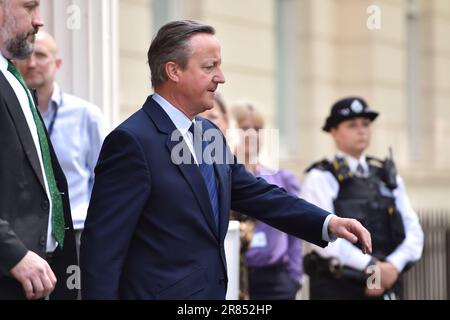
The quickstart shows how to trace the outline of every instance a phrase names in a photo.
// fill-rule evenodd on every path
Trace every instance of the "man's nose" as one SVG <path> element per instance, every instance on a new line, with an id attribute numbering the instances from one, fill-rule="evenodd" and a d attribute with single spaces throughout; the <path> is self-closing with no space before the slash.
<path id="1" fill-rule="evenodd" d="M 36 59 L 34 53 L 33 53 L 27 61 L 28 62 L 28 66 L 34 68 L 36 65 Z"/>
<path id="2" fill-rule="evenodd" d="M 218 72 L 215 77 L 214 80 L 217 83 L 225 83 L 225 78 L 223 73 L 221 69 L 219 68 L 218 67 Z"/>
<path id="3" fill-rule="evenodd" d="M 39 8 L 38 8 L 33 16 L 32 21 L 32 26 L 37 29 L 43 27 L 44 25 L 44 23 L 41 17 Z"/>

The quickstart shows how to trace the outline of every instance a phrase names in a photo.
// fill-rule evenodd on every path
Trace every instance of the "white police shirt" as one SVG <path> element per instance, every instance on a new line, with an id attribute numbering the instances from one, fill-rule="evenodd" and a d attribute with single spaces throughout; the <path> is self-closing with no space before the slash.
<path id="1" fill-rule="evenodd" d="M 416 261 L 421 258 L 424 238 L 417 214 L 412 208 L 406 192 L 403 180 L 397 175 L 397 183 L 398 187 L 393 191 L 396 206 L 401 214 L 405 230 L 405 238 L 401 244 L 385 259 L 401 271 L 407 263 L 411 261 Z M 337 197 L 339 189 L 339 183 L 330 172 L 317 169 L 312 169 L 306 176 L 303 182 L 300 197 L 330 212 L 334 212 L 333 202 Z M 337 239 L 335 242 L 331 243 L 324 249 L 314 245 L 314 250 L 323 257 L 336 257 L 343 264 L 358 270 L 364 270 L 367 266 L 371 258 L 370 255 L 363 254 L 361 250 L 348 241 L 343 239 Z M 366 156 L 362 155 L 360 159 L 356 159 L 338 150 L 336 156 L 346 158 L 351 172 L 355 173 L 359 163 L 367 174 L 369 168 L 366 160 Z"/>

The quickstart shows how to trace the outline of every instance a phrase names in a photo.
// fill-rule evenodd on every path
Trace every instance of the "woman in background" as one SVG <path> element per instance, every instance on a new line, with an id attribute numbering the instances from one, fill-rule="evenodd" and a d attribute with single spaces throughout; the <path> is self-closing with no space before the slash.
<path id="1" fill-rule="evenodd" d="M 302 245 L 301 240 L 275 229 L 260 221 L 253 221 L 254 225 L 253 235 L 245 254 L 248 271 L 249 291 L 250 299 L 255 300 L 294 300 L 300 287 L 303 273 L 302 264 Z M 282 187 L 289 193 L 298 196 L 300 189 L 298 181 L 293 174 L 283 170 L 273 170 L 261 164 L 259 160 L 260 146 L 260 131 L 264 126 L 263 118 L 253 105 L 246 103 L 236 105 L 233 111 L 237 127 L 244 131 L 243 138 L 238 145 L 237 154 L 239 159 L 251 173 L 258 177 L 264 178 L 268 182 Z M 247 227 L 252 231 L 252 227 Z"/>

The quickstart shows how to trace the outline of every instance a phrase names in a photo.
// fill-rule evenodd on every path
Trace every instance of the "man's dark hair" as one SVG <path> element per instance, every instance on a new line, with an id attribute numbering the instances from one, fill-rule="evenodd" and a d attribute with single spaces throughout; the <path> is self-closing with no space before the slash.
<path id="1" fill-rule="evenodd" d="M 192 50 L 189 41 L 194 34 L 203 33 L 214 35 L 216 30 L 211 26 L 190 20 L 182 20 L 170 22 L 160 28 L 156 36 L 152 42 L 148 52 L 148 61 L 150 68 L 152 86 L 155 88 L 161 85 L 168 79 L 165 70 L 165 64 L 170 61 L 174 62 L 183 69 L 186 68 L 188 60 L 192 53 Z"/>

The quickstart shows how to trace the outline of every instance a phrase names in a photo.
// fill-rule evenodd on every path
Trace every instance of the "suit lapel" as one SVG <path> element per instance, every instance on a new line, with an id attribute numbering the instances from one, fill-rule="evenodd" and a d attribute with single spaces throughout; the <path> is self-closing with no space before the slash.
<path id="1" fill-rule="evenodd" d="M 13 90 L 1 71 L 0 73 L 0 87 L 5 99 L 7 108 L 12 118 L 22 146 L 31 166 L 43 188 L 45 189 L 45 185 L 39 160 L 36 148 L 28 125 L 19 102 Z"/>
<path id="2" fill-rule="evenodd" d="M 206 185 L 198 167 L 192 158 L 192 164 L 184 164 L 184 163 L 177 165 L 186 180 L 190 186 L 194 194 L 201 209 L 203 215 L 214 234 L 218 239 L 218 231 L 214 221 L 213 215 L 213 211 L 206 186 Z M 166 144 L 170 153 L 177 143 L 185 143 L 184 150 L 189 150 L 187 146 L 184 141 L 179 142 L 175 141 L 171 141 L 170 136 L 169 136 Z"/>
<path id="3" fill-rule="evenodd" d="M 177 165 L 182 174 L 182 175 L 189 185 L 198 203 L 202 213 L 216 239 L 219 240 L 219 236 L 217 228 L 214 221 L 214 216 L 207 189 L 205 183 L 198 167 L 192 159 L 191 163 L 184 163 Z M 171 138 L 172 133 L 177 129 L 169 117 L 159 105 L 150 96 L 144 106 L 144 110 L 151 118 L 159 130 L 167 135 L 166 146 L 171 155 L 174 147 L 181 143 L 184 144 L 183 150 L 190 150 L 183 139 L 174 142 Z"/>

